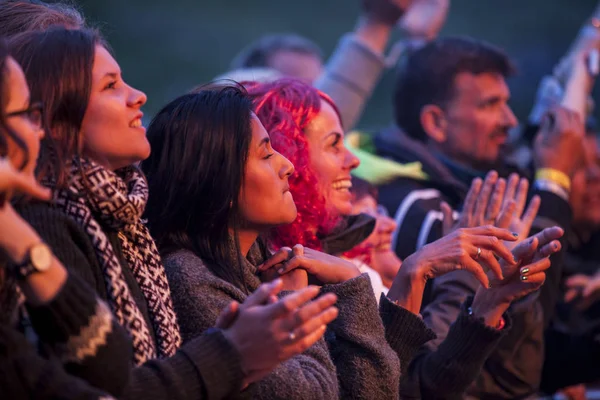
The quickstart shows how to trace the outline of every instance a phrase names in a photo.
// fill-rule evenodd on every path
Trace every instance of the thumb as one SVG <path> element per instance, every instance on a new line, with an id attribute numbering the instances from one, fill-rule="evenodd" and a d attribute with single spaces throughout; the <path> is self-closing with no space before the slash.
<path id="1" fill-rule="evenodd" d="M 254 306 L 263 305 L 269 303 L 271 296 L 275 295 L 281 291 L 283 283 L 281 279 L 277 279 L 272 282 L 260 285 L 258 289 L 247 298 L 242 305 L 243 308 L 246 308 Z"/>
<path id="2" fill-rule="evenodd" d="M 237 317 L 239 310 L 239 303 L 233 300 L 221 313 L 218 317 L 214 327 L 221 329 L 228 329 L 233 323 Z"/>

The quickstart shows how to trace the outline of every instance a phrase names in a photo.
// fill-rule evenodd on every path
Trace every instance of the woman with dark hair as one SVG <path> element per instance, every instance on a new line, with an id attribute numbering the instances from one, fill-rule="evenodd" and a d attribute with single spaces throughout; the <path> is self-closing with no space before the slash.
<path id="1" fill-rule="evenodd" d="M 264 259 L 267 250 L 258 239 L 259 235 L 273 226 L 292 222 L 297 214 L 288 186 L 287 177 L 294 171 L 291 163 L 271 148 L 269 137 L 252 111 L 252 105 L 243 88 L 234 86 L 215 86 L 179 97 L 164 107 L 155 117 L 149 127 L 148 138 L 155 151 L 141 166 L 148 178 L 150 190 L 155 193 L 148 203 L 147 212 L 150 228 L 161 250 L 172 291 L 175 308 L 179 316 L 184 342 L 192 340 L 201 332 L 214 324 L 219 310 L 233 300 L 241 302 L 262 283 L 256 273 L 258 264 Z M 246 391 L 251 398 L 332 399 L 338 396 L 335 369 L 322 339 L 304 352 L 282 363 L 272 372 L 266 371 Z M 335 309 L 323 311 L 323 319 L 316 332 L 323 334 L 326 326 L 338 314 Z M 298 330 L 290 329 L 288 334 L 290 340 L 315 326 L 306 325 Z M 335 296 L 330 294 L 320 298 L 334 300 Z"/>
<path id="2" fill-rule="evenodd" d="M 387 295 L 381 295 L 380 308 L 385 334 L 373 329 L 374 323 L 363 323 L 378 313 L 368 285 L 357 286 L 350 296 L 339 296 L 340 318 L 329 327 L 336 335 L 326 336 L 338 370 L 341 393 L 370 399 L 378 388 L 399 387 L 402 397 L 424 397 L 440 395 L 459 396 L 476 376 L 487 356 L 507 330 L 497 328 L 503 312 L 488 319 L 488 314 L 540 287 L 544 280 L 544 270 L 550 266 L 546 256 L 558 250 L 556 240 L 562 233 L 561 229 L 549 230 L 538 246 L 538 238 L 523 242 L 510 253 L 501 240 L 514 242 L 517 238 L 504 229 L 488 226 L 456 230 L 439 240 L 429 244 L 405 260 Z M 274 147 L 294 163 L 295 171 L 290 177 L 290 188 L 299 213 L 295 223 L 275 228 L 271 234 L 271 241 L 278 246 L 307 245 L 334 254 L 341 254 L 352 249 L 368 237 L 374 226 L 371 217 L 349 216 L 352 211 L 351 192 L 351 171 L 358 166 L 358 160 L 344 145 L 344 134 L 336 106 L 328 96 L 296 80 L 281 80 L 273 83 L 247 85 L 256 107 L 255 111 L 269 133 Z M 495 276 L 496 283 L 502 280 L 504 271 L 510 276 L 505 285 L 495 291 L 498 295 L 492 303 L 480 304 L 476 299 L 471 309 L 469 301 L 438 350 L 419 357 L 418 365 L 410 362 L 420 346 L 433 337 L 418 315 L 426 280 L 463 268 L 471 273 L 487 288 L 492 280 L 479 263 L 484 263 Z M 328 286 L 369 280 L 363 275 L 349 279 L 338 272 L 339 267 L 321 265 L 312 261 L 312 249 L 309 257 L 289 254 L 285 248 L 260 267 L 264 273 L 274 269 L 287 285 L 285 274 L 303 268 L 310 277 Z M 397 376 L 377 374 L 382 354 L 376 350 L 390 347 L 397 353 L 402 369 L 402 382 Z M 345 308 L 353 310 L 359 323 L 341 328 Z M 519 254 L 520 266 L 533 263 L 519 269 L 532 275 L 525 277 L 527 284 L 521 284 L 515 258 Z M 483 198 L 473 195 L 473 203 Z M 347 345 L 354 350 L 344 350 Z M 389 358 L 391 352 L 383 352 Z"/>
<path id="3" fill-rule="evenodd" d="M 320 299 L 301 308 L 303 318 L 296 318 L 294 311 L 317 293 L 309 290 L 276 303 L 263 306 L 279 288 L 277 284 L 263 288 L 247 305 L 231 305 L 216 329 L 209 330 L 180 349 L 180 333 L 162 263 L 153 240 L 140 218 L 145 206 L 148 192 L 145 178 L 134 165 L 148 156 L 150 149 L 141 120 L 145 95 L 124 83 L 119 67 L 96 32 L 58 28 L 42 32 L 29 32 L 13 37 L 12 42 L 14 56 L 24 67 L 33 101 L 43 101 L 46 107 L 45 122 L 50 132 L 42 140 L 38 168 L 43 183 L 53 189 L 54 204 L 31 203 L 20 206 L 18 211 L 40 234 L 71 273 L 83 279 L 109 306 L 116 319 L 131 337 L 133 346 L 132 362 L 140 367 L 133 369 L 127 387 L 113 387 L 106 381 L 111 393 L 152 398 L 221 398 L 237 392 L 244 382 L 251 382 L 256 371 L 271 370 L 279 362 L 299 352 L 319 336 L 312 331 L 291 340 L 282 332 L 318 317 L 321 308 L 332 305 Z"/>

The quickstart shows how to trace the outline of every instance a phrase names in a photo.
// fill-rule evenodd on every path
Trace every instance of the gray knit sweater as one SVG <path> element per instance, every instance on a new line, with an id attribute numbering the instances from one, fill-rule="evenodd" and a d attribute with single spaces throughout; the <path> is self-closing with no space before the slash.
<path id="1" fill-rule="evenodd" d="M 339 317 L 329 326 L 325 336 L 329 353 L 322 340 L 305 353 L 284 363 L 264 380 L 247 388 L 248 395 L 253 398 L 323 398 L 332 399 L 336 397 L 339 383 L 339 397 L 343 399 L 399 399 L 400 363 L 407 365 L 421 346 L 434 336 L 419 317 L 384 299 L 380 314 L 367 274 L 363 275 L 340 284 L 322 286 L 321 293 L 335 293 L 338 297 Z M 242 302 L 247 296 L 235 286 L 215 276 L 195 254 L 186 250 L 180 250 L 163 257 L 184 341 L 189 340 L 214 323 L 221 310 L 232 300 Z M 253 246 L 243 266 L 244 280 L 252 292 L 260 285 L 255 266 L 263 261 L 257 246 Z M 338 384 L 334 383 L 336 370 Z"/>
<path id="2" fill-rule="evenodd" d="M 235 286 L 217 277 L 208 269 L 203 261 L 192 252 L 185 250 L 180 250 L 166 256 L 163 260 L 170 286 L 174 305 L 178 318 L 184 343 L 191 340 L 215 324 L 217 318 L 232 300 L 242 303 L 248 295 Z M 264 379 L 251 385 L 238 396 L 241 398 L 264 399 L 334 399 L 338 397 L 338 387 L 335 369 L 324 341 L 320 340 L 305 352 L 282 363 Z M 254 291 L 261 283 L 255 273 L 256 267 L 246 260 L 243 270 L 245 283 L 250 291 Z"/>

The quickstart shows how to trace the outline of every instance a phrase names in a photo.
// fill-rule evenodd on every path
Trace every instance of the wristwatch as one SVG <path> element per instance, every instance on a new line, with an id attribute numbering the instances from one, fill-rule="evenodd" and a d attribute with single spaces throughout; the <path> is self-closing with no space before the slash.
<path id="1" fill-rule="evenodd" d="M 52 253 L 49 247 L 43 243 L 39 243 L 32 246 L 28 249 L 24 260 L 19 263 L 13 263 L 12 268 L 13 273 L 17 279 L 24 280 L 33 273 L 46 271 L 50 267 L 52 260 Z"/>

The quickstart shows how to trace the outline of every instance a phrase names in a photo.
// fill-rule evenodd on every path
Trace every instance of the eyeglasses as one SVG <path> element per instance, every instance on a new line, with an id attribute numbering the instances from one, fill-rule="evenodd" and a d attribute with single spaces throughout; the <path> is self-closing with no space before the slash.
<path id="1" fill-rule="evenodd" d="M 32 104 L 26 109 L 9 113 L 5 116 L 8 117 L 23 116 L 27 118 L 36 129 L 41 129 L 43 124 L 43 112 L 44 108 L 42 102 L 37 102 Z"/>

